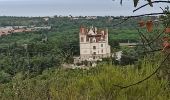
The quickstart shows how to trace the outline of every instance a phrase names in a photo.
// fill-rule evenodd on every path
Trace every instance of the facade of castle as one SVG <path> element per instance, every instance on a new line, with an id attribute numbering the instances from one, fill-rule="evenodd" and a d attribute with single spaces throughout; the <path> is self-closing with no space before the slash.
<path id="1" fill-rule="evenodd" d="M 94 29 L 93 27 L 89 28 L 81 27 L 80 30 L 79 35 L 80 51 L 80 57 L 76 60 L 75 58 L 75 62 L 87 61 L 95 61 L 102 60 L 102 58 L 106 58 L 111 56 L 110 45 L 108 43 L 108 29 L 98 29 L 95 27 Z"/>

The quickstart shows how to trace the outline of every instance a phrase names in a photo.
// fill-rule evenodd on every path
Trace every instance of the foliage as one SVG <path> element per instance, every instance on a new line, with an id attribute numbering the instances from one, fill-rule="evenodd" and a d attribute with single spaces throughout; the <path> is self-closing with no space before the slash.
<path id="1" fill-rule="evenodd" d="M 79 100 L 77 99 L 86 100 L 86 99 L 95 100 L 99 99 L 106 100 L 114 100 L 112 99 L 121 100 L 135 100 L 140 98 L 142 100 L 156 99 L 157 100 L 165 100 L 169 99 L 168 83 L 167 80 L 162 79 L 158 79 L 156 75 L 155 75 L 150 79 L 142 83 L 137 85 L 123 90 L 113 85 L 126 85 L 131 84 L 144 78 L 154 71 L 159 63 L 153 63 L 149 58 L 145 58 L 140 65 L 141 69 L 137 69 L 134 65 L 122 67 L 118 66 L 113 66 L 101 63 L 98 67 L 87 70 L 83 70 L 79 69 L 75 70 L 52 69 L 43 71 L 42 75 L 29 79 L 22 80 L 22 74 L 17 74 L 13 79 L 13 81 L 8 84 L 0 84 L 0 99 L 6 100 L 17 99 L 29 99 L 44 100 L 48 99 L 57 100 Z M 156 56 L 154 60 L 159 60 Z"/>
<path id="2" fill-rule="evenodd" d="M 66 63 L 72 63 L 73 61 L 73 56 L 78 56 L 79 54 L 79 40 L 78 38 L 79 26 L 83 25 L 87 26 L 92 25 L 94 24 L 95 26 L 100 28 L 104 27 L 108 27 L 109 29 L 109 40 L 112 47 L 113 48 L 120 49 L 119 44 L 119 42 L 127 42 L 128 40 L 134 42 L 138 41 L 137 36 L 138 36 L 137 32 L 133 28 L 136 24 L 133 22 L 137 22 L 137 19 L 132 19 L 125 23 L 121 26 L 116 26 L 113 28 L 114 24 L 119 22 L 119 21 L 123 20 L 123 17 L 115 17 L 111 20 L 110 21 L 110 17 L 97 17 L 97 19 L 87 19 L 84 17 L 79 17 L 79 19 L 75 20 L 71 18 L 65 17 L 55 17 L 53 18 L 49 18 L 48 25 L 52 26 L 52 29 L 48 31 L 46 30 L 42 30 L 34 32 L 30 32 L 16 33 L 5 36 L 0 37 L 0 70 L 7 74 L 8 75 L 9 74 L 10 79 L 18 73 L 23 72 L 28 77 L 34 77 L 40 74 L 45 70 L 53 67 L 58 68 L 61 64 Z M 47 25 L 43 18 L 39 17 L 30 17 L 32 18 L 24 17 L 11 17 L 1 16 L 0 19 L 0 26 L 4 27 L 9 26 L 26 26 L 30 27 L 31 26 L 42 26 Z M 44 37 L 48 37 L 48 41 L 43 41 Z"/>
<path id="3" fill-rule="evenodd" d="M 111 65 L 110 61 L 113 59 L 105 59 L 105 62 L 99 64 L 96 68 L 92 68 L 89 70 L 85 70 L 77 69 L 73 70 L 69 69 L 62 69 L 60 64 L 67 63 L 71 63 L 73 55 L 79 55 L 78 32 L 79 26 L 83 25 L 88 26 L 93 24 L 99 28 L 104 27 L 109 27 L 109 41 L 113 48 L 120 49 L 118 42 L 139 42 L 137 31 L 134 30 L 135 24 L 139 19 L 132 19 L 127 21 L 127 23 L 123 23 L 122 26 L 114 26 L 114 24 L 120 22 L 124 17 L 117 18 L 113 16 L 113 20 L 107 20 L 111 17 L 99 17 L 96 19 L 87 19 L 79 17 L 81 19 L 73 20 L 72 18 L 64 17 L 56 17 L 50 19 L 47 24 L 52 26 L 52 29 L 49 31 L 41 30 L 43 31 L 33 32 L 17 33 L 6 36 L 2 36 L 0 40 L 0 99 L 5 100 L 32 99 L 35 100 L 44 100 L 48 99 L 57 100 L 88 100 L 86 99 L 95 100 L 101 99 L 106 100 L 110 100 L 114 99 L 121 100 L 135 100 L 140 98 L 144 100 L 153 99 L 169 99 L 169 90 L 168 81 L 155 75 L 150 79 L 146 81 L 141 84 L 122 90 L 118 87 L 114 86 L 114 84 L 123 86 L 131 84 L 144 78 L 154 71 L 160 62 L 163 57 L 155 57 L 155 60 L 149 58 L 149 56 L 143 60 L 140 59 L 138 63 L 134 65 L 125 59 L 126 63 L 133 65 L 123 66 Z M 1 17 L 0 22 L 2 22 L 1 26 L 20 25 L 33 25 L 37 26 L 42 25 L 46 25 L 42 18 L 29 18 L 5 17 Z M 128 49 L 124 48 L 126 55 L 136 58 L 135 49 Z M 44 37 L 48 37 L 48 41 L 42 41 Z M 149 17 L 143 17 L 147 19 Z M 121 65 L 125 65 L 124 63 Z"/>

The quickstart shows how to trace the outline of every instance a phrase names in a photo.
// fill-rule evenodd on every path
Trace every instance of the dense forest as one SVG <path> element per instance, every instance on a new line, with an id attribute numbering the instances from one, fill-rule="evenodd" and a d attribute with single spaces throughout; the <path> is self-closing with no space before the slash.
<path id="1" fill-rule="evenodd" d="M 0 37 L 0 100 L 25 100 L 29 99 L 34 100 L 99 100 L 97 99 L 106 100 L 135 100 L 139 99 L 144 100 L 149 100 L 153 99 L 160 100 L 166 100 L 170 98 L 169 87 L 169 82 L 162 71 L 142 83 L 132 86 L 127 86 L 145 78 L 156 70 L 162 62 L 164 57 L 163 53 L 139 54 L 143 51 L 142 47 L 128 48 L 119 46 L 119 42 L 140 42 L 139 33 L 137 29 L 139 20 L 158 20 L 158 17 L 153 16 L 151 17 L 145 17 L 133 18 L 126 20 L 126 18 L 121 16 L 119 17 L 102 17 L 98 16 L 97 19 L 86 19 L 83 17 L 78 17 L 81 19 L 74 19 L 70 17 L 58 17 L 50 18 L 47 22 L 41 17 L 10 17 L 2 16 L 0 19 L 0 27 L 11 26 L 51 26 L 52 30 L 43 30 L 32 32 L 27 32 L 11 34 L 9 35 Z M 103 62 L 99 62 L 96 68 L 90 68 L 90 70 L 74 69 L 76 70 L 68 69 L 64 69 L 60 66 L 65 63 L 73 63 L 73 56 L 79 55 L 79 29 L 82 25 L 87 27 L 94 26 L 101 28 L 109 28 L 109 43 L 112 48 L 112 52 L 122 50 L 126 53 L 126 56 L 135 57 L 135 62 L 129 64 L 130 59 L 120 64 L 116 64 L 112 58 L 107 59 Z M 150 38 L 156 34 L 149 34 Z M 47 38 L 46 42 L 43 38 Z M 157 45 L 153 47 L 157 48 Z"/>
<path id="2" fill-rule="evenodd" d="M 132 19 L 123 25 L 114 27 L 113 25 L 117 24 L 119 22 L 123 21 L 123 18 L 116 18 L 110 21 L 108 21 L 110 17 L 99 17 L 96 19 L 91 19 L 89 20 L 80 18 L 80 19 L 73 20 L 72 18 L 64 17 L 58 17 L 50 18 L 48 22 L 44 21 L 43 18 L 39 17 L 33 18 L 28 18 L 6 17 L 1 17 L 0 19 L 0 23 L 4 23 L 4 25 L 0 25 L 3 27 L 8 26 L 18 25 L 23 26 L 31 26 L 48 25 L 52 26 L 52 30 L 42 30 L 34 32 L 17 33 L 8 35 L 6 36 L 2 36 L 0 40 L 0 44 L 1 60 L 0 59 L 1 66 L 1 70 L 8 76 L 12 76 L 21 71 L 25 71 L 27 72 L 29 70 L 33 72 L 33 74 L 38 74 L 42 73 L 43 70 L 46 69 L 56 66 L 60 66 L 62 63 L 67 62 L 72 62 L 72 57 L 78 55 L 79 55 L 79 29 L 81 25 L 83 25 L 89 27 L 93 25 L 100 28 L 109 28 L 109 40 L 113 50 L 118 49 L 120 49 L 118 43 L 121 42 L 126 42 L 130 41 L 133 42 L 137 42 L 139 38 L 138 39 L 138 34 L 134 27 L 137 24 L 137 20 L 138 19 Z M 48 41 L 43 41 L 44 38 L 48 38 Z M 133 20 L 134 21 L 136 22 L 136 23 L 131 24 Z M 69 52 L 69 56 L 67 55 Z M 128 50 L 131 51 L 133 50 Z"/>

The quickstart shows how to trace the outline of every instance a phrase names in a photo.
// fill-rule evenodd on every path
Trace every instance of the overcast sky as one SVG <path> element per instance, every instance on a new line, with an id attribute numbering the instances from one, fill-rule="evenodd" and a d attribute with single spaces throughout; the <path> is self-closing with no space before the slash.
<path id="1" fill-rule="evenodd" d="M 134 9 L 132 0 L 124 0 L 122 7 L 120 4 L 120 0 L 114 0 L 116 1 L 110 0 L 0 0 L 0 16 L 4 15 L 9 16 L 44 16 L 63 15 L 83 16 L 117 16 L 126 15 L 124 16 L 136 15 L 145 13 L 160 12 L 161 12 L 160 6 L 161 7 L 165 7 L 165 5 L 161 4 L 155 4 L 153 8 L 148 6 L 134 13 L 133 12 Z M 139 6 L 146 3 L 147 2 L 143 0 L 144 1 L 139 3 L 141 4 Z"/>

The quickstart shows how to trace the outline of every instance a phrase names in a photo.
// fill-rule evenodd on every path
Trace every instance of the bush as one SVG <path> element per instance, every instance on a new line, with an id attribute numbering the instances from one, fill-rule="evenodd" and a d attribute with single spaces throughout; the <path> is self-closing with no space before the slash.
<path id="1" fill-rule="evenodd" d="M 3 72 L 5 71 L 0 71 L 0 83 L 5 84 L 3 83 L 8 83 L 11 79 L 11 78 L 10 74 Z"/>

